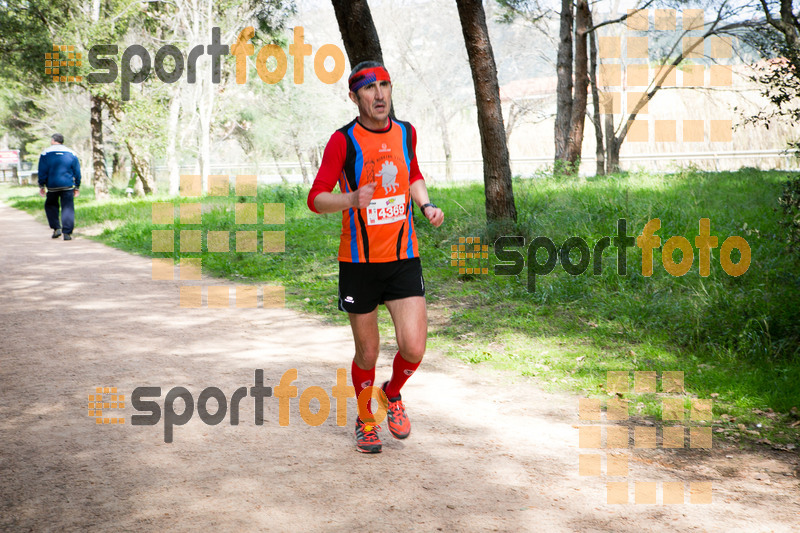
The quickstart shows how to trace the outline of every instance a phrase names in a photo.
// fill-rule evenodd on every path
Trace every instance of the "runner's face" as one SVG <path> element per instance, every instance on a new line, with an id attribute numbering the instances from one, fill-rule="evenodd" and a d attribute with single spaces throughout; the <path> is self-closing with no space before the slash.
<path id="1" fill-rule="evenodd" d="M 383 80 L 369 84 L 358 90 L 357 94 L 352 92 L 350 94 L 350 98 L 358 106 L 360 122 L 368 128 L 379 129 L 386 127 L 391 105 L 391 82 Z"/>

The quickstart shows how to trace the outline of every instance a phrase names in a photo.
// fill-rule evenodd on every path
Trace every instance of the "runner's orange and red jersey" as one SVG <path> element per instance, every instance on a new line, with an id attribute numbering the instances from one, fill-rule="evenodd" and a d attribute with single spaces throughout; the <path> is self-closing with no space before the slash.
<path id="1" fill-rule="evenodd" d="M 319 173 L 309 196 L 309 207 L 314 211 L 313 200 L 319 192 L 332 190 L 333 184 L 326 183 L 334 170 L 339 172 L 338 183 L 342 193 L 349 193 L 372 182 L 377 185 L 370 205 L 362 209 L 348 208 L 342 212 L 342 227 L 338 257 L 340 261 L 357 263 L 370 262 L 387 262 L 418 257 L 418 247 L 412 212 L 412 200 L 410 194 L 410 184 L 417 179 L 422 179 L 415 157 L 415 133 L 410 123 L 390 119 L 387 129 L 380 131 L 369 130 L 355 120 L 338 130 L 332 137 L 325 151 Z"/>

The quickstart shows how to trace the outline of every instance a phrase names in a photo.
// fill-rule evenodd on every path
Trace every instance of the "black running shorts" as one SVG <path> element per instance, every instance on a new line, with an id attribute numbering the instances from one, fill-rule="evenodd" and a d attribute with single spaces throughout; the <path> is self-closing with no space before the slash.
<path id="1" fill-rule="evenodd" d="M 340 310 L 350 313 L 363 314 L 371 312 L 379 305 L 387 301 L 416 296 L 425 296 L 425 291 L 420 258 L 410 258 L 391 262 L 379 263 L 359 263 L 339 262 L 339 291 L 338 306 Z"/>

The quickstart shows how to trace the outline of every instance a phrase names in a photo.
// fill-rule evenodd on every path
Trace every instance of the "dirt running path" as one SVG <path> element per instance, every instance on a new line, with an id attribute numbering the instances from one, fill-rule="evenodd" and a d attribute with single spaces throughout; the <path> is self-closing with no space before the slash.
<path id="1" fill-rule="evenodd" d="M 298 368 L 298 391 L 315 384 L 330 392 L 338 368 L 349 368 L 353 348 L 348 327 L 331 327 L 290 310 L 182 309 L 178 307 L 178 282 L 151 281 L 151 261 L 78 237 L 71 242 L 49 239 L 50 230 L 23 212 L 0 205 L 0 430 L 0 531 L 247 531 L 681 531 L 791 531 L 800 524 L 798 480 L 792 476 L 798 457 L 787 454 L 767 456 L 736 451 L 716 452 L 644 450 L 631 455 L 629 480 L 687 480 L 713 481 L 714 501 L 709 505 L 606 505 L 605 477 L 578 477 L 577 396 L 545 394 L 533 384 L 473 369 L 431 352 L 403 393 L 415 428 L 407 441 L 395 441 L 385 432 L 384 452 L 370 457 L 356 453 L 351 439 L 355 400 L 350 400 L 347 427 L 336 426 L 334 413 L 318 428 L 300 420 L 297 399 L 292 399 L 289 427 L 279 427 L 277 398 L 266 398 L 264 426 L 254 425 L 253 398 L 242 399 L 239 425 L 205 425 L 196 413 L 188 424 L 175 428 L 174 443 L 165 444 L 163 419 L 157 426 L 130 426 L 131 405 L 125 406 L 125 426 L 97 425 L 87 416 L 87 398 L 97 386 L 115 386 L 128 397 L 136 386 L 161 386 L 163 400 L 170 388 L 184 385 L 197 398 L 204 387 L 217 386 L 229 397 L 239 387 L 252 387 L 255 369 L 264 369 L 265 384 L 274 387 L 287 369 Z M 379 380 L 390 376 L 387 348 L 378 369 Z"/>

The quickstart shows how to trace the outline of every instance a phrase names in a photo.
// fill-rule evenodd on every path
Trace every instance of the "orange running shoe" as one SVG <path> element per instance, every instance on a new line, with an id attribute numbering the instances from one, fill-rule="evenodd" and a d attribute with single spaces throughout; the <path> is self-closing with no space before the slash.
<path id="1" fill-rule="evenodd" d="M 356 419 L 355 435 L 357 450 L 363 453 L 380 453 L 382 448 L 382 444 L 378 434 L 380 426 L 367 425 L 359 418 Z"/>
<path id="2" fill-rule="evenodd" d="M 396 439 L 404 439 L 408 437 L 411 430 L 410 421 L 407 415 L 400 395 L 393 398 L 388 398 L 387 415 L 388 426 L 391 433 Z M 388 381 L 383 383 L 382 388 L 385 391 Z"/>

